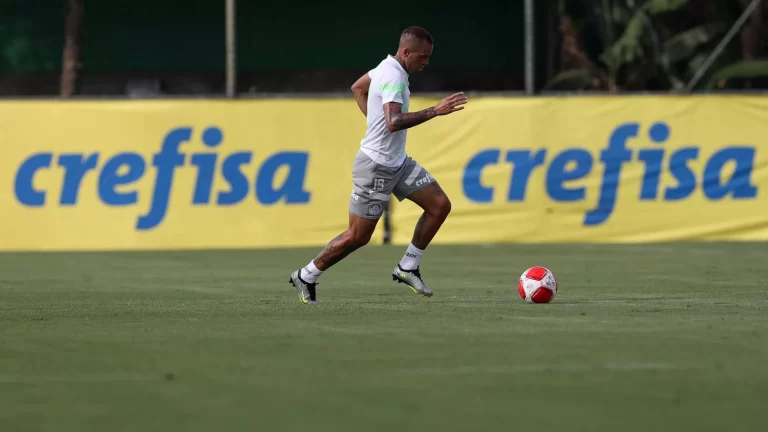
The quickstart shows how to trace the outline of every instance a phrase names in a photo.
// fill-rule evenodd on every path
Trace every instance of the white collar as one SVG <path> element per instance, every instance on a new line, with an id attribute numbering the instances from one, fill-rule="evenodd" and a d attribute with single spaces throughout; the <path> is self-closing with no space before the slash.
<path id="1" fill-rule="evenodd" d="M 387 58 L 387 60 L 391 60 L 402 72 L 408 74 L 400 63 L 394 56 L 390 55 L 388 55 Z"/>

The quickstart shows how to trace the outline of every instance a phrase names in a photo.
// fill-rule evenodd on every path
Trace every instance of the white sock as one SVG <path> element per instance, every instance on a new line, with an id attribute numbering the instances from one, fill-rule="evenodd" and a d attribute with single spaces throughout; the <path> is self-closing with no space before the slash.
<path id="1" fill-rule="evenodd" d="M 419 265 L 420 260 L 424 252 L 424 250 L 419 249 L 411 243 L 408 247 L 406 252 L 399 264 L 403 270 L 415 270 Z"/>
<path id="2" fill-rule="evenodd" d="M 319 276 L 324 272 L 320 270 L 315 266 L 314 261 L 311 261 L 308 265 L 301 269 L 299 276 L 304 281 L 308 283 L 315 283 Z"/>

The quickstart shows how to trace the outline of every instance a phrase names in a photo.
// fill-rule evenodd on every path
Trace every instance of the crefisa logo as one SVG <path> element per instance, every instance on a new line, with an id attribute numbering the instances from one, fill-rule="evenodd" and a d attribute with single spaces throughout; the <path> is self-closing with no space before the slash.
<path id="1" fill-rule="evenodd" d="M 701 152 L 700 146 L 692 145 L 677 149 L 667 157 L 663 145 L 671 139 L 671 127 L 662 121 L 648 127 L 648 138 L 654 147 L 635 150 L 628 147 L 629 141 L 639 137 L 642 126 L 638 123 L 624 123 L 615 128 L 608 139 L 607 147 L 600 151 L 599 161 L 605 166 L 596 207 L 585 214 L 583 225 L 588 226 L 601 225 L 609 219 L 615 208 L 623 165 L 635 161 L 643 163 L 644 169 L 639 195 L 641 201 L 676 201 L 688 199 L 699 186 L 708 200 L 722 200 L 729 197 L 735 200 L 756 199 L 759 190 L 752 182 L 756 148 L 752 146 L 731 145 L 720 148 L 705 161 L 703 172 L 695 172 L 688 163 L 697 160 Z M 545 189 L 551 199 L 560 202 L 583 201 L 586 196 L 586 186 L 567 186 L 566 182 L 576 182 L 590 174 L 595 164 L 593 156 L 586 148 L 567 148 L 550 158 L 546 172 Z M 524 201 L 531 173 L 547 162 L 547 150 L 513 149 L 506 152 L 505 161 L 513 166 L 507 198 L 508 203 Z M 494 187 L 482 184 L 481 180 L 483 169 L 501 163 L 502 149 L 486 149 L 475 154 L 466 166 L 462 182 L 464 195 L 471 201 L 480 204 L 493 202 L 497 195 Z M 678 184 L 660 189 L 660 178 L 665 168 Z M 726 175 L 726 167 L 732 167 L 730 176 Z"/>
<path id="2" fill-rule="evenodd" d="M 231 206 L 243 202 L 252 191 L 256 201 L 263 205 L 272 205 L 282 201 L 287 204 L 308 204 L 312 194 L 304 189 L 309 153 L 285 151 L 267 155 L 257 170 L 252 166 L 255 156 L 253 151 L 244 151 L 227 154 L 221 151 L 224 139 L 222 129 L 212 126 L 202 131 L 200 139 L 204 147 L 211 151 L 186 154 L 182 146 L 193 139 L 194 128 L 190 127 L 175 127 L 165 135 L 160 148 L 149 161 L 137 152 L 125 152 L 106 156 L 99 152 L 85 153 L 63 153 L 43 152 L 30 155 L 17 169 L 14 185 L 15 197 L 23 206 L 42 207 L 53 204 L 47 199 L 47 189 L 35 187 L 35 177 L 42 171 L 51 169 L 55 164 L 64 170 L 59 183 L 61 190 L 57 206 L 77 206 L 84 178 L 93 171 L 98 177 L 96 194 L 106 206 L 136 206 L 141 198 L 137 189 L 130 187 L 149 175 L 154 181 L 148 211 L 136 219 L 136 230 L 150 230 L 160 225 L 167 213 L 171 193 L 189 193 L 192 205 Z M 174 191 L 174 171 L 193 166 L 197 173 L 193 191 Z M 218 170 L 228 187 L 213 194 L 214 177 Z M 287 169 L 287 176 L 279 187 L 273 186 L 276 175 L 280 169 Z M 155 173 L 147 173 L 149 164 Z"/>

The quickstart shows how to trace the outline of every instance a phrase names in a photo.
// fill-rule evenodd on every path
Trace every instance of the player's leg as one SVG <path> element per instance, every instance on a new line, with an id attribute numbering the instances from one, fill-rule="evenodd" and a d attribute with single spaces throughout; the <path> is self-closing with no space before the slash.
<path id="1" fill-rule="evenodd" d="M 328 243 L 326 247 L 322 250 L 312 262 L 314 269 L 321 273 L 343 259 L 351 253 L 367 244 L 370 240 L 377 225 L 378 219 L 368 219 L 349 213 L 349 228 Z"/>
<path id="2" fill-rule="evenodd" d="M 447 217 L 451 210 L 451 203 L 446 194 L 432 176 L 415 161 L 411 161 L 411 166 L 393 191 L 400 201 L 406 198 L 420 206 L 424 211 L 417 223 L 410 243 L 403 257 L 393 271 L 393 280 L 407 284 L 414 292 L 427 296 L 431 296 L 432 292 L 422 280 L 419 264 L 424 251 L 433 239 Z"/>
<path id="3" fill-rule="evenodd" d="M 349 224 L 346 230 L 328 243 L 324 249 L 306 266 L 292 274 L 290 281 L 296 288 L 302 302 L 312 304 L 316 303 L 316 282 L 322 273 L 351 253 L 368 243 L 383 212 L 383 208 L 389 199 L 393 188 L 397 170 L 379 166 L 364 154 L 359 152 L 354 162 L 353 171 L 353 189 L 349 202 Z"/>
<path id="4" fill-rule="evenodd" d="M 427 186 L 415 192 L 409 196 L 407 198 L 421 207 L 425 211 L 416 224 L 413 235 L 411 244 L 416 248 L 422 251 L 426 249 L 437 233 L 451 211 L 451 202 L 445 193 L 437 182 L 433 182 Z M 411 266 L 414 264 L 418 267 L 418 262 L 408 264 Z"/>
<path id="5" fill-rule="evenodd" d="M 317 303 L 316 294 L 317 279 L 329 268 L 343 259 L 356 250 L 366 245 L 370 240 L 372 235 L 375 230 L 378 219 L 368 219 L 349 213 L 349 227 L 329 242 L 323 250 L 308 264 L 301 269 L 294 272 L 291 276 L 290 283 L 296 287 L 301 301 L 306 304 L 313 304 Z"/>

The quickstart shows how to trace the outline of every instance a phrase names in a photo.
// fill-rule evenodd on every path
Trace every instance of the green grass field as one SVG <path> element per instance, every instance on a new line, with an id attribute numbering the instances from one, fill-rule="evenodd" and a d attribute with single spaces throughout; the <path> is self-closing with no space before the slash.
<path id="1" fill-rule="evenodd" d="M 768 431 L 768 244 L 704 244 L 629 246 L 562 246 L 430 247 L 422 263 L 425 278 L 437 294 L 427 300 L 392 282 L 389 273 L 405 248 L 372 246 L 360 251 L 324 275 L 318 287 L 319 306 L 304 306 L 287 282 L 290 271 L 308 261 L 317 250 L 295 250 L 88 254 L 0 254 L 0 431 L 426 431 Z M 551 305 L 528 305 L 519 298 L 515 285 L 520 272 L 532 265 L 548 265 L 560 280 L 560 292 Z"/>

